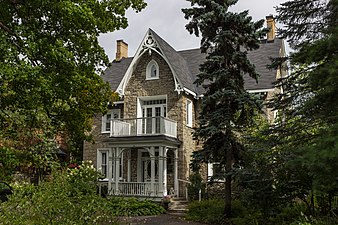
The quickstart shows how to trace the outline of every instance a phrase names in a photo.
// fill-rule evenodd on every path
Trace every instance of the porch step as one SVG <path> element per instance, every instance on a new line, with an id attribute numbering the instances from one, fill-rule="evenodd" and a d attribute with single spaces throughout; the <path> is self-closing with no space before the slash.
<path id="1" fill-rule="evenodd" d="M 188 201 L 181 199 L 173 199 L 170 204 L 169 209 L 167 212 L 168 214 L 181 216 L 185 215 L 188 210 Z"/>

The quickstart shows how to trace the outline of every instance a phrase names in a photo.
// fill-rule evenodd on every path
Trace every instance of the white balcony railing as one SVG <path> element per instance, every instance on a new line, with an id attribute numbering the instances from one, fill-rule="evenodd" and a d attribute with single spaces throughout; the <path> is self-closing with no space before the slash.
<path id="1" fill-rule="evenodd" d="M 158 196 L 160 195 L 159 190 L 159 184 L 154 182 L 153 186 L 153 190 L 150 182 L 119 182 L 118 185 L 118 191 L 116 191 L 116 189 L 115 182 L 112 182 L 111 188 L 112 188 L 109 192 L 109 194 L 113 195 L 130 196 Z M 106 182 L 99 182 L 99 190 L 101 190 L 103 185 L 104 186 L 108 186 L 107 180 Z"/>
<path id="2" fill-rule="evenodd" d="M 177 122 L 163 117 L 145 117 L 143 118 L 121 119 L 114 119 L 110 121 L 110 137 L 129 136 L 152 135 L 164 135 L 177 138 Z"/>

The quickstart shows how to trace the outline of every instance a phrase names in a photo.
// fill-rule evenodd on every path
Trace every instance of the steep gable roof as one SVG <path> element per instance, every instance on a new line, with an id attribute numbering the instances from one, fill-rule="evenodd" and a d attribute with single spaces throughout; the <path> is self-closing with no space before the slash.
<path id="1" fill-rule="evenodd" d="M 194 92 L 194 93 L 198 93 L 196 86 L 194 85 L 195 77 L 191 72 L 190 70 L 190 66 L 186 60 L 172 47 L 165 41 L 153 31 L 150 28 L 150 31 L 154 37 L 163 53 L 163 54 L 168 60 L 176 74 L 183 87 L 188 89 Z"/>
<path id="2" fill-rule="evenodd" d="M 204 93 L 203 87 L 194 85 L 194 81 L 199 73 L 199 67 L 205 60 L 206 55 L 201 53 L 199 49 L 194 49 L 179 51 L 177 51 L 151 29 L 150 28 L 138 49 L 134 57 L 124 58 L 119 61 L 113 61 L 111 66 L 107 68 L 102 77 L 105 81 L 109 82 L 113 90 L 118 91 L 117 89 L 123 87 L 123 83 L 127 83 L 132 70 L 133 64 L 137 63 L 138 58 L 144 53 L 145 49 L 144 43 L 149 35 L 153 38 L 156 44 L 156 49 L 150 48 L 156 51 L 165 59 L 172 71 L 175 81 L 177 91 L 185 91 L 197 96 Z M 270 63 L 270 58 L 275 58 L 280 56 L 280 52 L 283 47 L 283 41 L 276 38 L 274 42 L 262 42 L 259 49 L 248 52 L 248 58 L 255 66 L 257 71 L 260 75 L 258 82 L 246 75 L 244 76 L 245 80 L 245 89 L 252 91 L 266 90 L 274 88 L 273 82 L 276 80 L 276 70 L 270 70 L 266 68 Z"/>

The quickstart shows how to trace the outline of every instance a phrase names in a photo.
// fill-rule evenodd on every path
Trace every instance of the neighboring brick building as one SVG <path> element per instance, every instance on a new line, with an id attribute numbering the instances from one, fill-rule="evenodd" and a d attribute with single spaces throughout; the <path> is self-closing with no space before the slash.
<path id="1" fill-rule="evenodd" d="M 177 51 L 149 28 L 134 57 L 127 57 L 128 45 L 121 40 L 117 41 L 117 48 L 116 59 L 101 78 L 110 83 L 112 89 L 119 94 L 122 100 L 110 105 L 108 113 L 103 116 L 95 116 L 93 129 L 94 143 L 84 143 L 84 160 L 92 160 L 95 166 L 105 174 L 106 178 L 101 183 L 107 186 L 111 195 L 124 195 L 161 197 L 172 192 L 179 197 L 185 195 L 185 188 L 190 172 L 189 166 L 192 153 L 198 147 L 192 136 L 193 127 L 197 125 L 197 110 L 199 106 L 199 101 L 204 92 L 202 87 L 197 87 L 194 82 L 199 71 L 199 66 L 205 59 L 205 55 L 200 53 L 199 49 Z M 255 65 L 258 72 L 261 76 L 258 83 L 249 77 L 245 77 L 245 87 L 249 92 L 260 93 L 267 98 L 277 91 L 272 83 L 279 77 L 286 74 L 281 74 L 281 70 L 266 70 L 266 65 L 270 64 L 269 58 L 284 55 L 283 41 L 271 35 L 273 39 L 263 41 L 259 49 L 248 54 L 249 58 Z M 274 114 L 268 108 L 266 111 L 269 118 Z M 212 166 L 209 166 L 209 176 L 212 171 Z"/>

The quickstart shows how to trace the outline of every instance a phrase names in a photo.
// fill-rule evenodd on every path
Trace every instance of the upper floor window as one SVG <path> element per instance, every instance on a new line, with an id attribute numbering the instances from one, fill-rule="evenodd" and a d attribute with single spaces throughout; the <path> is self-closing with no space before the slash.
<path id="1" fill-rule="evenodd" d="M 155 60 L 151 60 L 148 64 L 147 66 L 146 75 L 146 79 L 148 80 L 155 79 L 159 79 L 159 67 L 156 61 Z"/>
<path id="2" fill-rule="evenodd" d="M 188 99 L 187 98 L 186 105 L 186 125 L 190 127 L 192 127 L 192 123 L 193 121 L 192 119 L 193 115 L 192 110 L 193 112 L 192 107 L 192 101 Z"/>
<path id="3" fill-rule="evenodd" d="M 102 118 L 102 133 L 109 133 L 110 131 L 110 121 L 113 119 L 117 119 L 121 118 L 120 113 L 120 109 L 110 109 L 112 110 L 108 110 L 107 114 L 105 114 Z"/>

